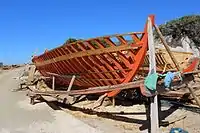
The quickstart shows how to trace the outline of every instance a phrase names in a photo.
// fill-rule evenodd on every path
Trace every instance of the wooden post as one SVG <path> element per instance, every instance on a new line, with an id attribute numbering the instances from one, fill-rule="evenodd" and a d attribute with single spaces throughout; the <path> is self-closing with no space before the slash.
<path id="1" fill-rule="evenodd" d="M 53 75 L 52 80 L 52 89 L 55 90 L 55 77 Z"/>
<path id="2" fill-rule="evenodd" d="M 164 38 L 164 37 L 161 32 L 159 28 L 155 23 L 154 25 L 155 29 L 159 36 L 159 37 L 161 40 L 165 48 L 173 62 L 177 70 L 180 71 L 180 66 L 179 66 L 177 61 L 171 51 L 168 45 L 167 44 L 167 43 Z"/>
<path id="3" fill-rule="evenodd" d="M 69 85 L 67 91 L 70 91 L 74 82 L 76 76 L 74 75 L 73 75 Z"/>
<path id="4" fill-rule="evenodd" d="M 114 108 L 115 106 L 115 97 L 112 97 L 112 104 Z"/>
<path id="5" fill-rule="evenodd" d="M 148 18 L 148 40 L 149 56 L 149 60 L 150 62 L 149 67 L 149 71 L 148 75 L 151 75 L 152 73 L 156 73 L 156 68 L 155 51 L 153 35 L 153 31 L 152 22 L 150 18 Z M 150 103 L 151 101 L 150 106 L 151 109 L 150 109 L 151 129 L 151 133 L 158 133 L 159 127 L 158 110 L 158 106 L 157 95 L 152 98 L 151 97 Z"/>
<path id="6" fill-rule="evenodd" d="M 187 87 L 195 100 L 198 106 L 200 107 L 200 100 L 199 99 L 194 92 L 193 87 L 190 85 L 187 86 Z"/>

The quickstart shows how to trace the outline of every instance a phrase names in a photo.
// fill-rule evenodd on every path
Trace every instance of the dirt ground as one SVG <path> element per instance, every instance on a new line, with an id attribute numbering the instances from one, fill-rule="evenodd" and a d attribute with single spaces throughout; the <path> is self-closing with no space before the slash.
<path id="1" fill-rule="evenodd" d="M 117 133 L 133 133 L 131 132 L 138 133 L 143 132 L 145 133 L 149 131 L 147 129 L 149 125 L 146 119 L 146 110 L 144 105 L 139 105 L 139 104 L 127 107 L 128 106 L 118 106 L 112 107 L 114 106 L 101 107 L 94 110 L 96 111 L 92 111 L 88 109 L 90 107 L 91 101 L 84 101 L 84 102 L 76 104 L 72 108 L 64 109 L 67 112 L 78 118 L 88 124 L 98 129 L 101 129 L 108 133 L 112 131 L 112 129 L 116 129 L 118 130 L 113 130 Z M 160 128 L 160 132 L 165 133 L 169 133 L 169 132 L 171 128 L 175 128 L 177 127 L 182 128 L 190 133 L 199 133 L 200 131 L 200 109 L 199 109 L 195 107 L 181 107 L 170 103 L 166 101 L 161 101 L 161 110 L 159 113 L 160 117 L 162 121 Z M 170 121 L 170 124 L 166 123 Z M 83 106 L 85 107 L 87 108 L 83 108 Z"/>
<path id="2" fill-rule="evenodd" d="M 1 107 L 0 112 L 0 133 L 67 133 L 65 132 L 72 133 L 92 133 L 90 132 L 98 133 L 103 132 L 93 127 L 92 127 L 77 119 L 73 116 L 72 115 L 67 113 L 60 110 L 55 110 L 53 109 L 45 103 L 39 103 L 34 105 L 30 105 L 30 101 L 25 92 L 13 92 L 13 90 L 17 88 L 19 83 L 19 80 L 14 78 L 19 77 L 19 76 L 22 72 L 24 68 L 20 68 L 9 71 L 5 71 L 1 72 L 0 77 L 0 103 Z"/>
<path id="3" fill-rule="evenodd" d="M 146 133 L 149 125 L 146 119 L 146 110 L 144 104 L 137 104 L 130 106 L 122 106 L 118 105 L 114 107 L 111 105 L 104 107 L 99 107 L 93 111 L 89 109 L 91 106 L 93 101 L 84 101 L 76 104 L 71 107 L 61 106 L 57 104 L 53 103 L 46 103 L 44 102 L 33 105 L 30 104 L 30 99 L 24 95 L 27 93 L 23 91 L 17 92 L 13 92 L 13 89 L 16 89 L 20 81 L 15 77 L 19 77 L 22 72 L 24 68 L 18 68 L 10 71 L 5 71 L 0 73 L 0 103 L 1 107 L 0 114 L 0 133 L 40 133 L 97 133 L 101 132 L 108 133 L 114 132 L 115 133 L 136 133 L 142 132 Z M 172 123 L 170 125 L 160 126 L 160 132 L 164 133 L 168 133 L 172 127 L 178 127 L 182 128 L 186 130 L 190 133 L 196 133 L 200 132 L 200 109 L 196 108 L 175 106 L 166 101 L 161 101 L 161 112 L 159 113 L 162 121 L 168 121 Z"/>

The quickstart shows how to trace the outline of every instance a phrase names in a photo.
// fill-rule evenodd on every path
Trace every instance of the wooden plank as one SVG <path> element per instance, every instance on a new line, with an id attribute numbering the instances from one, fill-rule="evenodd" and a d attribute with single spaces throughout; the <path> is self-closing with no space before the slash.
<path id="1" fill-rule="evenodd" d="M 77 75 L 76 76 L 77 79 L 88 80 L 103 80 L 101 81 L 106 80 L 110 80 L 119 81 L 123 79 L 116 79 L 102 78 L 91 78 L 93 79 L 89 78 L 84 78 L 86 77 L 82 78 L 84 77 Z M 47 72 L 46 73 L 53 76 L 61 77 L 62 78 L 69 79 L 73 77 L 73 75 L 60 75 L 55 73 Z"/>
<path id="2" fill-rule="evenodd" d="M 73 75 L 69 85 L 67 91 L 70 91 L 74 82 L 76 76 L 74 75 Z"/>
<path id="3" fill-rule="evenodd" d="M 122 50 L 137 49 L 142 46 L 138 44 L 135 44 L 137 45 L 133 45 L 135 46 L 133 47 L 129 45 L 116 46 L 112 47 L 105 48 L 92 50 L 83 51 L 69 54 L 55 57 L 55 58 L 41 62 L 35 62 L 36 66 L 41 66 L 53 63 L 60 61 L 67 60 L 74 58 L 82 57 L 85 56 L 98 55 L 106 53 L 120 51 Z"/>
<path id="4" fill-rule="evenodd" d="M 156 25 L 154 25 L 155 28 L 157 33 L 158 33 L 159 36 L 164 46 L 172 60 L 174 64 L 178 71 L 180 71 L 180 66 L 179 66 L 177 61 L 171 51 L 167 44 L 167 43 L 164 38 L 158 26 Z"/>
<path id="5" fill-rule="evenodd" d="M 140 83 L 141 85 L 144 81 L 145 80 L 141 80 L 139 81 L 131 82 L 122 84 L 112 85 L 106 86 L 94 87 L 86 89 L 76 90 L 72 90 L 68 92 L 66 91 L 46 91 L 44 92 L 35 90 L 34 93 L 48 95 L 46 94 L 50 95 L 54 95 L 52 94 L 57 95 L 80 95 L 89 94 L 102 93 L 112 91 L 116 89 L 116 88 L 120 88 L 121 90 L 126 89 L 134 88 L 138 88 L 140 87 Z"/>
<path id="6" fill-rule="evenodd" d="M 53 76 L 52 81 L 52 89 L 55 90 L 55 76 Z"/>
<path id="7" fill-rule="evenodd" d="M 155 49 L 153 35 L 153 26 L 152 28 L 153 23 L 153 19 L 149 17 L 148 18 L 148 22 L 147 26 L 148 34 L 148 39 L 149 55 L 149 60 L 150 62 L 149 67 L 149 71 L 148 75 L 150 75 L 154 73 L 156 73 L 156 62 Z M 150 112 L 151 126 L 151 130 L 150 128 L 151 133 L 158 133 L 159 127 L 158 109 L 158 99 L 156 94 L 150 101 L 151 101 L 150 106 L 151 111 Z"/>
<path id="8" fill-rule="evenodd" d="M 200 107 L 200 101 L 198 97 L 196 95 L 194 91 L 192 86 L 188 85 L 190 86 L 187 87 L 195 100 L 198 106 Z"/>
<path id="9" fill-rule="evenodd" d="M 74 60 L 76 66 L 78 66 L 78 68 L 77 68 L 79 72 L 84 71 L 90 71 L 88 72 L 93 71 L 95 70 L 92 70 L 90 66 L 88 65 L 87 61 L 84 57 L 82 58 L 78 58 L 80 59 L 76 58 L 71 59 L 69 60 Z M 90 74 L 92 75 L 86 74 L 85 73 L 84 78 L 86 77 L 87 78 L 96 78 L 97 76 L 98 75 Z M 74 47 L 70 47 L 73 49 L 70 50 L 68 46 L 67 52 L 70 54 L 72 54 L 72 50 L 74 52 L 78 52 Z M 88 83 L 85 83 L 88 84 L 89 83 L 90 84 L 93 86 L 99 85 L 99 82 L 94 82 L 88 81 Z M 71 65 L 73 64 L 72 62 Z"/>

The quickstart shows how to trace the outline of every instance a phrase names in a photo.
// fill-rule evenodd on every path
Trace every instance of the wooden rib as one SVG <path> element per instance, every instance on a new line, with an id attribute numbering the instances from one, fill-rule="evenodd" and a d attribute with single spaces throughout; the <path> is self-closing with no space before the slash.
<path id="1" fill-rule="evenodd" d="M 131 36 L 133 39 L 135 43 L 140 42 L 140 40 L 137 35 L 138 34 L 131 34 Z"/>
<path id="2" fill-rule="evenodd" d="M 81 62 L 82 66 L 86 66 L 88 68 L 85 68 L 86 71 L 90 70 L 89 71 L 91 70 L 97 72 L 99 72 L 90 65 L 92 63 L 88 63 L 88 59 L 85 57 L 80 57 L 79 60 L 80 62 L 81 60 L 80 64 Z M 92 78 L 100 78 L 100 75 L 99 74 L 95 75 L 94 74 L 90 75 L 88 73 L 88 76 L 92 76 Z M 105 82 L 97 81 L 96 80 L 96 84 L 99 85 L 105 85 L 106 83 Z M 73 47 L 71 46 L 73 45 L 70 46 L 74 52 L 79 52 Z"/>
<path id="3" fill-rule="evenodd" d="M 52 68 L 45 66 L 44 65 L 43 70 L 47 70 L 50 71 Z M 46 55 L 48 58 L 49 59 L 50 59 L 50 55 L 47 54 L 47 53 L 46 54 L 45 53 L 43 57 L 44 59 Z M 48 55 L 48 56 L 47 56 L 47 55 Z"/>
<path id="4" fill-rule="evenodd" d="M 61 74 L 60 69 L 59 71 L 59 66 L 57 66 L 57 64 L 53 62 L 52 63 L 53 67 L 54 66 L 55 71 L 57 71 L 57 73 Z M 55 57 L 58 56 L 55 52 L 56 51 L 53 51 L 49 54 L 52 56 L 52 60 L 54 60 Z"/>
<path id="5" fill-rule="evenodd" d="M 62 61 L 65 62 L 67 69 L 71 71 L 72 72 L 79 72 L 75 69 L 74 68 L 71 64 L 72 64 L 70 60 L 66 61 L 67 60 Z M 77 81 L 81 82 L 83 81 L 79 80 Z"/>
<path id="6" fill-rule="evenodd" d="M 55 63 L 51 63 L 53 67 L 52 69 L 54 69 L 57 73 L 61 73 L 60 72 L 57 68 L 58 67 Z M 51 51 L 49 54 L 50 57 L 54 58 L 54 55 Z"/>
<path id="7" fill-rule="evenodd" d="M 103 55 L 98 55 L 96 56 L 91 56 L 91 60 L 93 57 L 93 61 L 94 61 L 99 64 L 103 66 L 105 68 L 101 68 L 105 71 L 109 71 L 114 69 L 109 69 L 108 66 L 109 68 L 108 64 L 109 65 L 107 62 L 102 59 Z M 99 40 L 95 40 L 95 42 L 100 48 L 104 48 L 105 46 L 102 44 L 101 44 Z M 104 73 L 103 75 L 107 77 L 114 77 L 112 74 L 108 73 L 109 74 Z M 92 45 L 88 46 L 91 48 L 89 49 L 94 49 L 94 46 L 90 46 Z M 111 81 L 111 84 L 116 84 L 117 82 L 112 83 Z M 89 42 L 88 42 L 88 43 L 92 44 Z M 98 59 L 99 58 L 101 59 Z M 105 63 L 102 63 L 103 62 Z"/>
<path id="8" fill-rule="evenodd" d="M 94 69 L 96 73 L 97 71 L 97 75 L 101 78 L 107 78 L 107 76 L 105 76 L 105 74 L 103 73 L 99 73 L 102 72 L 102 71 L 99 65 L 95 65 L 97 64 L 92 62 L 96 62 L 93 60 L 93 56 L 90 57 L 86 57 L 87 59 L 88 64 L 92 69 L 93 67 L 93 71 Z M 104 82 L 104 85 L 109 84 L 111 83 L 109 82 Z"/>
<path id="9" fill-rule="evenodd" d="M 88 69 L 94 70 L 92 71 L 97 71 L 91 68 L 93 67 L 89 65 L 91 64 L 87 63 L 86 59 L 87 60 L 85 57 L 83 57 L 81 58 L 80 56 L 79 60 L 76 60 L 80 62 L 78 63 L 81 63 L 81 66 L 85 67 L 85 66 L 89 68 L 84 68 L 84 70 L 89 71 L 91 71 Z M 104 85 L 106 83 L 98 81 L 94 84 L 100 85 Z M 98 76 L 93 74 L 91 75 L 87 74 L 89 75 L 87 76 L 92 76 L 92 78 L 96 78 Z M 71 46 L 72 50 L 76 52 L 78 51 L 76 49 L 72 47 L 72 44 Z"/>
<path id="10" fill-rule="evenodd" d="M 88 68 L 83 68 L 86 70 L 84 71 L 89 71 L 90 73 L 90 69 L 94 71 L 96 71 L 96 69 L 94 70 L 90 64 L 89 62 L 88 64 L 88 59 L 84 57 L 77 58 L 78 60 L 76 61 L 80 61 L 80 62 L 82 66 L 86 66 Z M 93 75 L 89 74 L 88 75 L 88 76 L 92 76 L 92 78 L 94 78 L 98 77 L 99 79 L 99 75 L 97 75 L 91 74 Z M 95 83 L 98 85 L 103 85 L 106 83 L 98 81 Z M 74 52 L 78 52 L 78 49 L 76 49 L 73 47 L 72 46 L 74 45 L 71 45 L 71 47 Z"/>
<path id="11" fill-rule="evenodd" d="M 45 61 L 41 63 L 42 62 L 36 62 L 37 67 L 38 66 L 50 64 L 50 63 L 59 61 L 66 60 L 74 58 L 86 56 L 97 55 L 106 53 L 115 52 L 122 50 L 135 49 L 139 47 L 135 46 L 137 47 L 132 47 L 128 45 L 126 47 L 126 45 L 124 46 L 111 47 L 99 49 L 94 50 L 90 50 L 78 52 L 66 55 L 61 55 L 63 56 L 56 57 L 53 59 Z"/>
<path id="12" fill-rule="evenodd" d="M 118 40 L 120 41 L 122 45 L 128 45 L 128 43 L 124 38 L 123 36 L 117 36 Z M 135 58 L 134 60 L 135 55 L 133 51 L 130 49 L 128 50 L 126 50 L 130 52 L 131 53 L 128 53 L 132 55 L 130 56 L 134 64 L 134 62 Z M 137 43 L 139 43 L 141 41 L 137 42 L 130 44 L 130 45 L 134 47 L 136 44 Z M 122 57 L 123 55 L 125 59 L 127 57 L 123 54 Z M 126 62 L 126 64 L 129 64 L 131 62 Z M 129 60 L 128 59 L 128 61 L 129 61 Z"/>
<path id="13" fill-rule="evenodd" d="M 156 56 L 160 62 L 161 65 L 165 65 L 166 63 L 167 62 L 163 62 L 162 58 L 161 60 L 162 57 L 159 52 L 158 54 L 157 52 Z"/>
<path id="14" fill-rule="evenodd" d="M 115 70 L 110 64 L 110 62 L 105 58 L 106 57 L 102 54 L 97 56 L 102 59 L 101 60 L 100 62 L 104 62 L 102 63 L 101 63 L 104 67 L 106 70 L 106 71 L 110 71 Z M 96 39 L 95 41 L 97 45 L 101 48 L 105 48 L 105 46 L 99 41 L 101 40 Z M 121 76 L 116 73 L 113 75 L 111 72 L 110 75 L 107 76 L 111 77 L 109 76 L 113 77 L 117 77 L 115 76 L 119 77 Z M 111 56 L 108 54 L 110 53 L 106 54 L 107 56 Z M 116 84 L 115 82 L 114 84 Z"/>
<path id="15" fill-rule="evenodd" d="M 116 51 L 117 54 L 123 62 L 124 64 L 125 62 L 125 66 L 130 67 L 130 63 L 128 59 L 124 56 L 125 55 L 120 52 L 121 51 L 123 50 L 118 50 L 120 51 Z M 121 46 L 116 46 L 114 42 L 109 38 L 109 40 L 108 44 L 112 47 L 114 46 L 115 47 L 119 47 Z M 120 45 L 123 46 L 131 46 L 129 45 Z M 136 46 L 139 47 L 141 46 Z M 127 48 L 126 50 L 128 50 Z M 124 48 L 124 50 L 125 50 L 125 49 Z"/>
<path id="16" fill-rule="evenodd" d="M 165 61 L 163 56 L 161 55 L 163 54 L 158 54 L 159 59 L 161 60 L 162 64 L 166 64 L 168 62 Z"/>
<path id="17" fill-rule="evenodd" d="M 110 53 L 108 54 L 111 60 L 112 60 L 116 67 L 119 67 L 117 68 L 122 70 L 122 74 L 124 78 L 126 74 L 126 71 L 125 73 L 124 69 L 121 65 L 119 61 L 111 54 Z M 116 47 L 116 45 L 115 44 L 111 42 L 110 38 L 104 38 L 104 40 L 109 46 L 113 46 Z M 118 53 L 118 52 L 117 51 L 117 53 Z M 121 54 L 121 53 L 120 52 L 120 54 Z"/>
<path id="18" fill-rule="evenodd" d="M 49 58 L 49 57 L 46 53 L 43 57 L 48 60 Z M 44 69 L 47 70 L 45 69 L 49 70 L 50 69 L 44 66 L 43 70 Z M 45 56 L 46 56 L 46 57 L 45 58 Z"/>
<path id="19" fill-rule="evenodd" d="M 108 71 L 112 71 L 112 73 L 109 73 L 113 76 L 111 77 L 121 78 L 121 76 L 116 72 L 118 71 L 114 71 L 117 69 L 114 69 L 108 60 L 105 56 L 102 56 L 103 61 L 102 59 L 103 63 L 105 63 L 108 68 Z"/>
<path id="20" fill-rule="evenodd" d="M 90 80 L 103 81 L 116 81 L 114 82 L 118 81 L 121 81 L 121 79 L 89 79 L 85 78 L 82 80 Z"/>
<path id="21" fill-rule="evenodd" d="M 73 68 L 73 67 L 70 62 L 65 61 L 68 69 L 72 72 L 74 71 Z M 78 79 L 77 79 L 82 85 L 84 82 L 82 80 Z"/>
<path id="22" fill-rule="evenodd" d="M 54 66 L 54 64 L 52 64 L 53 67 L 51 67 L 51 65 L 46 66 L 48 68 L 47 71 L 53 71 L 54 68 L 53 69 Z M 51 59 L 51 55 L 48 53 L 45 54 L 50 58 L 47 59 Z"/>
<path id="23" fill-rule="evenodd" d="M 93 67 L 88 63 L 88 59 L 89 60 L 86 56 L 84 60 L 83 61 L 83 65 L 85 62 L 86 65 L 92 69 L 92 71 L 88 71 L 88 75 L 92 76 L 96 78 L 101 78 L 101 75 L 99 74 L 99 70 L 95 68 L 91 68 Z M 107 83 L 100 81 L 96 81 L 98 85 L 99 86 L 104 85 Z M 94 74 L 95 72 L 96 74 L 97 75 Z"/>
<path id="24" fill-rule="evenodd" d="M 120 35 L 115 37 L 120 41 L 122 45 L 128 45 L 127 41 L 123 38 L 124 37 Z"/>
<path id="25" fill-rule="evenodd" d="M 59 66 L 59 69 L 61 69 L 61 73 L 63 74 L 63 71 L 66 69 L 63 67 L 63 63 L 61 62 L 62 61 L 58 62 L 55 64 Z M 58 53 L 56 54 L 60 56 L 64 54 L 58 49 L 57 50 L 56 48 L 55 53 Z"/>
<path id="26" fill-rule="evenodd" d="M 63 74 L 64 69 L 65 70 L 63 66 L 62 67 L 62 62 L 60 61 L 55 63 L 58 67 L 59 65 L 59 70 L 61 70 L 61 73 L 59 74 Z M 54 51 L 57 56 L 61 56 L 62 55 L 61 51 L 58 50 L 60 49 L 57 49 Z M 62 78 L 62 80 L 63 80 L 63 79 Z M 68 82 L 69 82 L 69 81 L 68 80 Z"/>
<path id="27" fill-rule="evenodd" d="M 68 61 L 70 60 L 64 60 L 62 61 L 64 65 L 67 72 L 68 73 L 72 73 L 73 71 L 70 72 L 69 69 L 69 62 Z M 61 50 L 61 52 L 62 50 L 65 55 L 70 53 L 68 52 L 67 52 L 65 48 L 62 47 Z"/>
<path id="28" fill-rule="evenodd" d="M 47 74 L 58 77 L 61 77 L 65 79 L 70 79 L 74 76 L 72 75 L 60 75 L 55 73 L 47 72 Z M 90 78 L 92 79 L 88 78 L 84 78 L 87 80 L 122 80 L 120 79 L 98 79 Z M 77 74 L 76 79 L 83 79 L 83 77 L 78 75 Z"/>
<path id="29" fill-rule="evenodd" d="M 162 62 L 161 60 L 160 62 L 160 58 L 159 60 L 157 53 L 155 56 L 156 63 L 157 65 L 161 65 L 161 67 L 163 63 Z"/>
<path id="30" fill-rule="evenodd" d="M 102 54 L 97 57 L 100 57 L 102 59 L 109 69 L 109 71 L 115 70 L 115 69 L 111 64 L 110 66 L 110 61 L 108 61 L 108 59 L 106 58 L 108 58 L 113 61 L 115 62 L 115 60 L 114 60 L 112 55 L 109 53 L 108 53 L 104 55 Z M 99 41 L 101 40 L 96 40 L 97 44 L 104 48 L 105 46 Z M 118 73 L 116 73 L 114 74 L 121 78 L 121 75 Z M 122 73 L 123 77 L 124 79 L 124 76 Z M 121 66 L 122 70 L 123 70 L 123 69 Z M 108 57 L 105 57 L 106 56 Z"/>
<path id="31" fill-rule="evenodd" d="M 88 69 L 84 67 L 86 66 L 80 63 L 82 62 L 79 62 L 76 58 L 70 60 L 74 60 L 73 63 L 74 61 L 77 66 L 84 68 L 82 70 L 87 70 Z M 98 83 L 94 82 L 90 82 L 89 83 L 93 85 L 91 86 L 98 85 Z M 70 52 L 69 48 L 68 48 L 65 50 L 69 53 L 72 53 L 72 48 Z M 81 69 L 77 68 L 79 69 L 80 72 L 81 70 Z M 87 77 L 86 74 L 85 76 Z M 78 64 L 79 65 L 77 65 L 77 64 Z M 93 76 L 93 78 L 94 78 L 94 77 Z"/>
<path id="32" fill-rule="evenodd" d="M 56 62 L 61 65 L 58 66 L 60 66 L 64 69 L 62 71 L 63 73 L 63 74 L 67 72 L 67 73 L 70 72 L 67 64 L 65 61 Z M 61 55 L 66 54 L 63 48 L 61 48 L 63 47 L 59 48 L 59 52 Z M 63 81 L 66 85 L 67 84 L 71 81 L 68 79 L 67 81 L 64 79 L 62 79 L 62 83 Z M 82 81 L 79 80 L 75 80 L 79 83 Z"/>
<path id="33" fill-rule="evenodd" d="M 66 70 L 64 66 L 63 67 L 63 62 L 61 61 L 57 62 L 56 64 L 61 67 L 58 68 L 62 68 L 61 69 L 62 75 L 65 69 Z M 66 53 L 62 53 L 61 49 L 60 48 L 54 51 L 58 53 L 56 54 L 60 56 Z"/>
<path id="34" fill-rule="evenodd" d="M 98 65 L 100 61 L 98 61 L 100 60 L 95 57 L 97 56 L 91 56 L 87 58 L 90 59 L 87 61 L 92 61 L 90 62 L 92 63 L 88 63 L 90 64 L 93 63 L 91 64 L 95 65 L 97 69 L 99 72 L 98 74 L 101 76 L 105 77 L 106 78 L 110 77 L 105 73 L 100 73 L 102 72 L 101 69 L 103 68 L 99 68 L 101 67 L 95 64 L 96 62 L 97 63 Z M 91 49 L 95 49 L 93 45 L 92 46 L 91 42 L 88 42 L 88 47 Z M 83 45 L 79 45 L 79 48 L 85 51 L 86 51 L 86 50 Z M 105 67 L 105 65 L 103 69 L 104 71 L 108 71 Z M 109 84 L 113 84 L 111 81 Z M 95 62 L 94 64 L 93 61 L 94 62 Z"/>
<path id="35" fill-rule="evenodd" d="M 100 62 L 100 58 L 99 60 L 96 56 L 91 56 L 90 60 L 91 58 L 95 63 L 96 69 L 97 68 L 99 72 L 101 72 L 104 71 L 102 72 L 108 71 L 108 70 L 104 63 L 102 63 L 102 59 Z M 102 75 L 102 77 L 107 78 L 112 78 L 112 75 L 109 73 L 98 73 Z M 109 81 L 109 84 L 113 84 L 117 82 L 112 83 L 114 82 Z M 96 64 L 100 64 L 98 65 L 96 65 Z"/>

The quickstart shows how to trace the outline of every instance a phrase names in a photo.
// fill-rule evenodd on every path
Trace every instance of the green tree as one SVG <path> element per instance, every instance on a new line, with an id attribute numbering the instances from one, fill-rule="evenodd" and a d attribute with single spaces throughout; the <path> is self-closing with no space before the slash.
<path id="1" fill-rule="evenodd" d="M 77 41 L 77 39 L 73 38 L 69 38 L 64 42 L 67 44 L 72 43 Z"/>
<path id="2" fill-rule="evenodd" d="M 188 36 L 188 38 L 192 40 L 198 48 L 200 45 L 200 15 L 189 15 L 191 16 L 186 16 L 170 21 L 165 24 L 160 25 L 159 27 L 161 31 L 164 36 L 172 35 L 173 39 L 174 39 L 178 40 L 182 38 L 180 37 Z"/>

